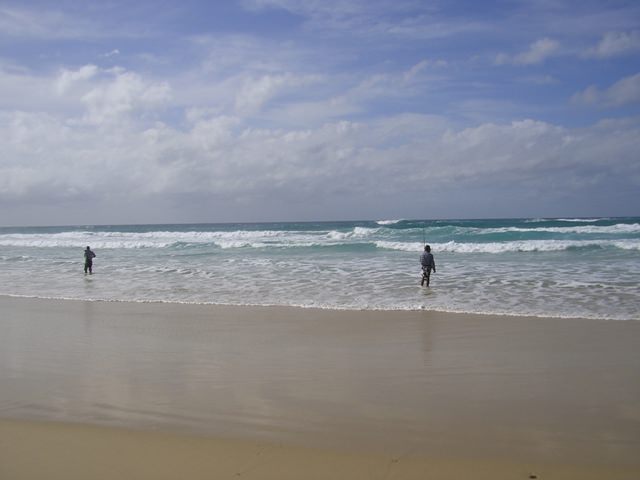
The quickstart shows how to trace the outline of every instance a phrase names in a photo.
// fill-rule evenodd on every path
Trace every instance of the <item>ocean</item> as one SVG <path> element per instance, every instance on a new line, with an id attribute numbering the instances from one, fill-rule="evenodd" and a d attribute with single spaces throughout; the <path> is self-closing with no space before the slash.
<path id="1" fill-rule="evenodd" d="M 333 222 L 77 226 L 61 227 L 0 227 L 0 295 L 110 301 L 167 302 L 236 305 L 275 305 L 341 309 L 428 310 L 475 313 L 631 320 L 640 320 L 640 217 L 622 218 L 559 218 L 467 220 L 392 220 Z M 431 245 L 438 272 L 431 275 L 431 288 L 421 288 L 419 258 L 425 241 Z M 88 245 L 96 253 L 93 276 L 83 275 L 83 250 Z"/>

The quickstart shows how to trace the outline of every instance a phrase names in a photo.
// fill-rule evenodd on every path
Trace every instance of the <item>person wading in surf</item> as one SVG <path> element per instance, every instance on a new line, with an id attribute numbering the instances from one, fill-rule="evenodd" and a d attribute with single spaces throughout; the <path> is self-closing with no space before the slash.
<path id="1" fill-rule="evenodd" d="M 426 280 L 426 286 L 429 287 L 430 279 L 430 275 L 431 271 L 436 272 L 436 268 L 434 258 L 432 253 L 431 255 L 431 247 L 425 244 L 424 251 L 421 256 L 420 261 L 422 266 L 423 276 L 422 274 L 421 286 L 424 286 Z"/>
<path id="2" fill-rule="evenodd" d="M 87 274 L 87 272 L 92 275 L 92 262 L 94 257 L 96 257 L 96 254 L 91 250 L 89 246 L 87 246 L 85 251 L 84 252 L 85 263 L 84 266 L 84 273 Z"/>

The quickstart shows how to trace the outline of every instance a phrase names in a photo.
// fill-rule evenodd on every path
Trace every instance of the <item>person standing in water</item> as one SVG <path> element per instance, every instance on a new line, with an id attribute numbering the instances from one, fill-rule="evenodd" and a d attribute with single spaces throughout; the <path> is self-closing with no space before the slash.
<path id="1" fill-rule="evenodd" d="M 421 286 L 424 286 L 425 280 L 427 287 L 429 287 L 430 279 L 430 275 L 431 271 L 436 272 L 436 268 L 434 258 L 432 253 L 431 255 L 431 247 L 425 244 L 424 251 L 421 256 L 420 260 L 422 267 L 423 273 L 422 277 Z"/>
<path id="2" fill-rule="evenodd" d="M 92 262 L 94 257 L 96 257 L 96 254 L 91 250 L 89 246 L 87 246 L 85 251 L 84 252 L 85 261 L 84 268 L 84 273 L 87 274 L 87 272 L 92 275 Z"/>

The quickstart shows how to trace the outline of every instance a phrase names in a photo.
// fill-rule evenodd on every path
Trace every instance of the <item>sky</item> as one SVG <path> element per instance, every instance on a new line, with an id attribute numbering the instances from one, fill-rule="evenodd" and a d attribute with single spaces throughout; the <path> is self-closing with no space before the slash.
<path id="1" fill-rule="evenodd" d="M 0 225 L 45 225 L 519 217 L 608 216 L 640 216 L 640 3 L 636 1 L 501 0 L 497 1 L 359 0 L 194 0 L 0 1 Z"/>

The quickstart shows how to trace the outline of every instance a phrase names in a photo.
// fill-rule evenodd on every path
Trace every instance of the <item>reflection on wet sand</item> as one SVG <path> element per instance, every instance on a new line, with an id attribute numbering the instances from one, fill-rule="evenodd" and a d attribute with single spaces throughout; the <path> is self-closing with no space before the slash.
<path id="1" fill-rule="evenodd" d="M 637 411 L 640 387 L 635 376 L 640 366 L 640 323 L 437 314 L 430 312 L 351 312 L 288 308 L 215 307 L 209 306 L 32 300 L 0 297 L 0 418 L 64 421 L 196 433 L 210 436 L 267 440 L 310 446 L 375 449 L 440 455 L 461 448 L 483 455 L 507 455 L 511 458 L 590 458 L 605 462 L 634 462 L 640 430 L 624 411 Z"/>

